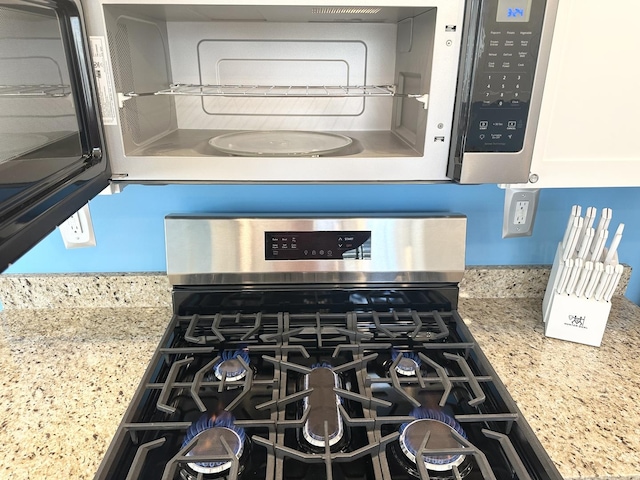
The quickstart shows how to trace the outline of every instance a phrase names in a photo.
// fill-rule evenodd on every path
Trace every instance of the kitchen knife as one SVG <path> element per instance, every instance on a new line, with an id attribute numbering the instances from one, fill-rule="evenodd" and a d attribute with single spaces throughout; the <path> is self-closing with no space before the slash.
<path id="1" fill-rule="evenodd" d="M 570 275 L 567 284 L 566 289 L 566 293 L 570 295 L 574 293 L 574 291 L 578 278 L 579 274 L 582 270 L 584 262 L 581 258 L 576 258 L 574 260 Z"/>
<path id="2" fill-rule="evenodd" d="M 562 248 L 563 252 L 566 249 L 571 231 L 572 227 L 573 227 L 574 219 L 580 216 L 580 206 L 573 204 L 571 213 L 569 217 L 567 227 L 566 227 L 562 242 Z"/>
<path id="3" fill-rule="evenodd" d="M 577 257 L 582 259 L 586 259 L 588 253 L 595 234 L 595 230 L 590 226 L 586 231 L 583 237 L 578 250 Z"/>
<path id="4" fill-rule="evenodd" d="M 618 247 L 621 240 L 624 228 L 624 224 L 621 223 L 618 227 L 612 241 L 604 261 L 605 265 L 611 264 L 616 253 Z"/>
<path id="5" fill-rule="evenodd" d="M 604 264 L 601 262 L 596 262 L 594 265 L 594 269 L 588 281 L 587 286 L 585 290 L 585 298 L 592 298 L 597 284 L 604 270 Z"/>
<path id="6" fill-rule="evenodd" d="M 572 258 L 578 241 L 579 232 L 581 228 L 584 221 L 582 217 L 575 217 L 570 233 L 566 248 L 563 255 L 563 259 L 567 259 Z"/>
<path id="7" fill-rule="evenodd" d="M 583 225 L 580 232 L 578 243 L 578 245 L 582 245 L 583 239 L 587 233 L 588 229 L 592 228 L 595 218 L 597 214 L 597 211 L 595 207 L 588 207 L 584 218 Z"/>
<path id="8" fill-rule="evenodd" d="M 575 288 L 575 293 L 577 297 L 581 297 L 583 294 L 588 281 L 594 268 L 594 264 L 590 261 L 586 261 L 584 264 Z"/>
<path id="9" fill-rule="evenodd" d="M 621 278 L 624 268 L 622 264 L 617 264 L 614 268 L 614 274 L 612 279 L 610 282 L 604 297 L 605 301 L 611 301 L 611 300 Z"/>
<path id="10" fill-rule="evenodd" d="M 585 230 L 589 228 L 592 228 L 595 221 L 595 219 L 597 215 L 597 209 L 594 207 L 589 207 L 586 214 L 585 219 Z"/>
<path id="11" fill-rule="evenodd" d="M 607 230 L 612 216 L 612 210 L 609 208 L 603 208 L 600 219 L 598 225 L 596 229 L 596 239 L 600 233 L 599 232 Z"/>
<path id="12" fill-rule="evenodd" d="M 592 249 L 591 260 L 595 262 L 601 262 L 602 252 L 605 244 L 609 234 L 608 230 L 601 230 L 595 232 L 596 238 L 592 244 Z"/>
<path id="13" fill-rule="evenodd" d="M 594 296 L 597 301 L 601 301 L 603 297 L 603 293 L 613 273 L 614 267 L 611 265 L 605 265 L 605 269 L 599 280 L 598 285 L 595 290 Z"/>
<path id="14" fill-rule="evenodd" d="M 558 282 L 556 292 L 561 295 L 564 291 L 570 274 L 573 266 L 573 259 L 570 258 L 563 261 L 563 268 Z"/>

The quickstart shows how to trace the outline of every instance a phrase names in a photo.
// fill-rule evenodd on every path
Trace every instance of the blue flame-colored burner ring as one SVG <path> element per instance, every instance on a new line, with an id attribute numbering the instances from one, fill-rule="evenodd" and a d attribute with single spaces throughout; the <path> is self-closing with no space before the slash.
<path id="1" fill-rule="evenodd" d="M 417 407 L 409 414 L 417 419 L 414 421 L 402 424 L 399 430 L 401 435 L 400 440 L 402 449 L 410 460 L 415 462 L 417 450 L 420 447 L 410 440 L 406 434 L 406 430 L 411 427 L 415 428 L 419 430 L 418 439 L 423 438 L 419 423 L 424 420 L 429 420 L 439 422 L 454 430 L 463 438 L 467 438 L 466 434 L 460 425 L 454 418 L 439 410 L 422 407 Z M 460 464 L 464 460 L 464 455 L 454 455 L 430 456 L 424 455 L 423 459 L 428 468 L 444 471 Z"/>
<path id="2" fill-rule="evenodd" d="M 235 425 L 235 418 L 228 412 L 224 411 L 218 415 L 204 414 L 187 429 L 181 448 L 183 448 L 196 437 L 204 432 L 210 431 L 222 435 L 226 435 L 226 440 L 236 444 L 230 445 L 236 457 L 239 459 L 243 451 L 246 434 L 243 428 Z M 188 464 L 195 470 L 204 473 L 217 473 L 229 469 L 232 463 L 231 461 L 218 461 L 216 462 L 201 462 Z M 201 449 L 197 444 L 187 455 L 195 453 L 200 454 L 212 453 L 219 454 L 225 454 L 224 447 L 217 441 L 215 445 L 207 445 Z"/>
<path id="3" fill-rule="evenodd" d="M 419 369 L 421 364 L 421 360 L 418 355 L 412 352 L 400 352 L 392 348 L 391 357 L 393 362 L 400 356 L 402 357 L 395 368 L 398 373 L 405 376 L 414 376 Z"/>
<path id="4" fill-rule="evenodd" d="M 326 362 L 321 362 L 313 364 L 312 363 L 311 369 L 322 368 L 333 369 L 333 366 L 330 364 Z"/>
<path id="5" fill-rule="evenodd" d="M 248 350 L 225 350 L 220 355 L 221 359 L 214 367 L 214 375 L 220 380 L 222 380 L 224 374 L 226 374 L 226 380 L 233 381 L 240 380 L 246 376 L 246 370 L 237 358 L 241 358 L 247 365 L 250 362 Z"/>

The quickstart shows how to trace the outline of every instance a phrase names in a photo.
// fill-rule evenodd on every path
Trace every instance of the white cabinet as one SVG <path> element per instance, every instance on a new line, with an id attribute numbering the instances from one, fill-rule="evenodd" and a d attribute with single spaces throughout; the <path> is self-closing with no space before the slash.
<path id="1" fill-rule="evenodd" d="M 530 174 L 539 181 L 528 183 L 529 187 L 640 186 L 640 25 L 640 2 L 636 0 L 613 0 L 606 2 L 591 0 L 560 0 L 559 7 Z"/>

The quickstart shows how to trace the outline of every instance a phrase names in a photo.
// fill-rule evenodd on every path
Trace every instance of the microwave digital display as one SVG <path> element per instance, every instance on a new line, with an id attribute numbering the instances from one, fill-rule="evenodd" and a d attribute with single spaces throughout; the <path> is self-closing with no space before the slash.
<path id="1" fill-rule="evenodd" d="M 532 0 L 498 0 L 498 4 L 496 22 L 528 22 L 530 13 L 531 3 Z"/>

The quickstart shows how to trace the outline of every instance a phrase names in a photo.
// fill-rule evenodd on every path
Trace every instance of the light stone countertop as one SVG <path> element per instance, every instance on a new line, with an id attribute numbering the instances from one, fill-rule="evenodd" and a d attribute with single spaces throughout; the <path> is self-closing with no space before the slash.
<path id="1" fill-rule="evenodd" d="M 168 285 L 163 276 L 143 275 L 99 276 L 0 277 L 0 295 L 7 310 L 0 312 L 0 385 L 0 478 L 92 479 L 171 315 Z M 564 478 L 640 480 L 640 368 L 637 361 L 640 348 L 640 308 L 622 297 L 615 297 L 608 325 L 600 349 L 549 338 L 542 335 L 541 296 L 549 271 L 541 267 L 533 272 L 527 269 L 473 269 L 463 282 L 459 312 Z M 480 278 L 485 285 L 501 284 L 501 294 L 510 298 L 487 298 L 499 292 L 479 287 L 473 279 Z M 82 299 L 94 298 L 88 305 Z"/>

